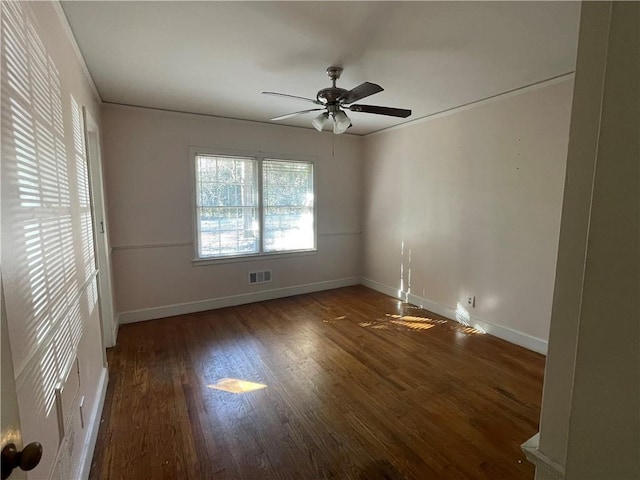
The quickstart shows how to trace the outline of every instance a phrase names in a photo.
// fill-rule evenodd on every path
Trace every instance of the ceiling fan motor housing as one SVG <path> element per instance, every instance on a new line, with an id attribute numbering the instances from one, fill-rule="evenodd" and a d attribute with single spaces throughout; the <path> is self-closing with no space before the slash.
<path id="1" fill-rule="evenodd" d="M 347 90 L 342 88 L 336 87 L 331 87 L 320 90 L 317 94 L 317 100 L 324 100 L 328 106 L 333 104 L 338 105 L 338 100 L 343 94 L 347 92 Z"/>

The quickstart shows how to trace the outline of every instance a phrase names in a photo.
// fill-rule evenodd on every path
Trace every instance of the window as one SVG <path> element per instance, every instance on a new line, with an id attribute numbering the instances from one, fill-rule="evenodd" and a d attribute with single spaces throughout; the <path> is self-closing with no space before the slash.
<path id="1" fill-rule="evenodd" d="M 315 250 L 315 218 L 313 177 L 313 163 L 306 161 L 296 161 L 256 156 L 230 156 L 197 152 L 193 155 L 195 167 L 196 247 L 197 259 L 206 259 L 298 251 Z"/>
<path id="2" fill-rule="evenodd" d="M 313 182 L 313 165 L 308 162 L 296 162 L 277 160 L 264 160 L 262 165 L 263 197 L 264 206 L 263 210 L 264 248 L 265 252 L 314 249 L 314 213 Z"/>

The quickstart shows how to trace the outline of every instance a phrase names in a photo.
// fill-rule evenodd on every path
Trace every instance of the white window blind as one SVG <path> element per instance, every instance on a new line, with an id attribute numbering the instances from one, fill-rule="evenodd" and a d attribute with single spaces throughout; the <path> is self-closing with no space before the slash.
<path id="1" fill-rule="evenodd" d="M 300 162 L 266 159 L 263 163 L 263 197 L 264 251 L 268 252 L 310 249 L 314 247 L 314 211 L 313 178 L 313 164 L 309 162 Z"/>
<path id="2" fill-rule="evenodd" d="M 196 155 L 196 197 L 198 244 L 198 257 L 205 257 L 254 254 L 259 252 L 259 240 L 257 182 L 257 161 L 252 158 L 239 158 L 205 155 Z"/>

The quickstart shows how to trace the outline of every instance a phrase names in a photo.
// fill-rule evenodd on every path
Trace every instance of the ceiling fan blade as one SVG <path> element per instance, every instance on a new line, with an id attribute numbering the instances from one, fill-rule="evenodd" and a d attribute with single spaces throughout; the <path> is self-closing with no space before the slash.
<path id="1" fill-rule="evenodd" d="M 319 105 L 324 105 L 322 102 L 309 98 L 292 95 L 274 92 L 262 92 L 262 94 L 281 97 L 296 99 L 305 101 L 313 103 Z"/>
<path id="2" fill-rule="evenodd" d="M 398 117 L 405 118 L 409 117 L 412 113 L 411 110 L 395 108 L 378 106 L 366 105 L 352 105 L 348 107 L 351 111 L 357 112 L 368 113 Z"/>
<path id="3" fill-rule="evenodd" d="M 313 108 L 315 109 L 310 109 L 296 112 L 269 119 L 272 121 L 277 121 L 282 120 L 298 115 L 316 111 L 325 110 L 322 108 Z"/>
<path id="4" fill-rule="evenodd" d="M 351 90 L 346 92 L 337 99 L 343 104 L 349 104 L 369 96 L 380 92 L 384 90 L 383 88 L 376 84 L 368 82 L 364 82 Z"/>

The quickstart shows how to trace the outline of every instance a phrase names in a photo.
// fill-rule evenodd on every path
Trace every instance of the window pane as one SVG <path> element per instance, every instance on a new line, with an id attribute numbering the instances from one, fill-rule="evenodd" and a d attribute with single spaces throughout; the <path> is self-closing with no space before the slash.
<path id="1" fill-rule="evenodd" d="M 275 160 L 264 160 L 263 164 L 264 234 L 264 252 L 310 249 L 314 248 L 314 208 L 313 185 L 313 164 L 309 162 L 298 162 Z"/>
<path id="2" fill-rule="evenodd" d="M 256 161 L 250 158 L 238 158 L 196 155 L 197 216 L 199 239 L 198 252 L 200 257 L 224 256 L 242 254 L 257 253 L 259 249 L 258 213 L 256 189 L 257 184 L 256 177 L 257 172 Z"/>

